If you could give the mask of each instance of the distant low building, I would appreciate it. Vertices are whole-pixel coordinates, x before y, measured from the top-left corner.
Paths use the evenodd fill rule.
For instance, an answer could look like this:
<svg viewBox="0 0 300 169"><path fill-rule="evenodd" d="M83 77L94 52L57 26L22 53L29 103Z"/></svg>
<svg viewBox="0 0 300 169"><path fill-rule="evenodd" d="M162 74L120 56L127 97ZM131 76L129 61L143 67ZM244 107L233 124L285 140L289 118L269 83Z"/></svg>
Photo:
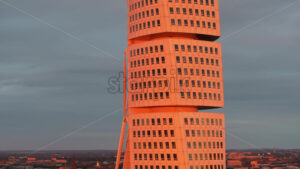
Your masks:
<svg viewBox="0 0 300 169"><path fill-rule="evenodd" d="M248 167L236 167L233 169L248 169Z"/></svg>
<svg viewBox="0 0 300 169"><path fill-rule="evenodd" d="M251 161L251 167L257 169L255 168L259 168L259 166L258 161Z"/></svg>
<svg viewBox="0 0 300 169"><path fill-rule="evenodd" d="M243 163L239 160L229 160L228 159L227 164L228 167L237 166L241 166L242 164Z"/></svg>

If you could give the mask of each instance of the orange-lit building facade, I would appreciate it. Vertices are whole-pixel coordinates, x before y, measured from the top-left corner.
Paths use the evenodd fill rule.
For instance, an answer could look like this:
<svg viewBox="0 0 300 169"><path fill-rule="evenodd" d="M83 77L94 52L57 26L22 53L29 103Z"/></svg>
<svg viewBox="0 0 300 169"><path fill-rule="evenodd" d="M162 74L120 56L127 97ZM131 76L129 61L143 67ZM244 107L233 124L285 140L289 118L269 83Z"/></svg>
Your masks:
<svg viewBox="0 0 300 169"><path fill-rule="evenodd" d="M225 169L225 123L224 114L200 112L205 109L220 108L224 106L223 84L221 43L214 41L220 37L220 29L218 0L127 0L128 8L128 46L125 59L124 70L126 77L125 86L128 90L124 94L124 116L116 168L118 167L126 125L128 125L127 129L126 148L123 165L123 169Z"/></svg>

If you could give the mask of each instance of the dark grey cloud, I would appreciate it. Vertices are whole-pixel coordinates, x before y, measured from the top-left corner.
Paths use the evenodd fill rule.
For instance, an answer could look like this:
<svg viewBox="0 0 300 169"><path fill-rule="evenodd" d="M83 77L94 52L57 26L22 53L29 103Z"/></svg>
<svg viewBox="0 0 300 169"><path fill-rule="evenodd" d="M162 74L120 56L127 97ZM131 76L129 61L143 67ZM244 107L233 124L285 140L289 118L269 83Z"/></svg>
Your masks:
<svg viewBox="0 0 300 169"><path fill-rule="evenodd" d="M264 20L263 21L236 35L223 41L224 75L226 107L222 110L227 113L227 123L228 131L240 137L244 142L229 135L227 141L228 147L235 147L239 148L246 147L254 148L246 142L250 142L258 147L269 147L295 148L299 147L299 136L297 120L300 116L297 109L300 80L300 70L297 64L300 60L298 56L298 45L300 41L299 36L299 19L300 13L299 9L300 5L298 4L292 7ZM268 14L281 9L292 1L240 1L237 5L240 8L238 12L229 10L225 8L221 8L224 16L222 21L224 30L230 33L235 31L234 26L239 25L242 27ZM226 1L226 6L234 5L233 1Z"/></svg>
<svg viewBox="0 0 300 169"><path fill-rule="evenodd" d="M122 106L122 94L110 94L107 90L107 80L112 76L117 76L122 69L122 62L98 51L88 43L121 59L123 55L123 50L126 46L126 1L108 0L104 1L94 0L54 0L50 1L28 0L24 1L6 0L6 1L36 17L72 35L67 35L15 9L0 3L0 141L0 150L17 149L36 149L118 108ZM227 142L228 148L237 148L262 147L299 148L300 137L298 129L299 125L297 119L299 119L298 100L300 80L299 57L300 29L300 4L297 4L223 41L224 76L226 108L213 111L225 112L227 120L227 131L233 134L227 136ZM220 0L222 34L227 35L275 11L292 2L292 0ZM50 149L116 149L121 120L121 112L112 115L67 138L46 148ZM75 39L80 38L82 42Z"/></svg>

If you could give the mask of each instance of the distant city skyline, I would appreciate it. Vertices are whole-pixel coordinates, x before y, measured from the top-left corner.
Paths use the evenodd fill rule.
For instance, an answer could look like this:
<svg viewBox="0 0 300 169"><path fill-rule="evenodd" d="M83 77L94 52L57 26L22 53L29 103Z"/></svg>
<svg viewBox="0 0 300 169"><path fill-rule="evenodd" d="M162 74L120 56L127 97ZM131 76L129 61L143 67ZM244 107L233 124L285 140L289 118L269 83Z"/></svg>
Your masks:
<svg viewBox="0 0 300 169"><path fill-rule="evenodd" d="M78 168L97 169L112 169L115 167L114 160L115 160L114 156L115 152L103 151L52 151L44 152L37 154L33 155L29 155L23 152L12 152L4 153L0 151L0 166L2 169L7 168L30 168L34 169L45 168L70 169L75 168L75 164ZM227 161L227 169L252 169L254 168L259 169L278 168L276 169L291 168L297 169L300 167L300 163L299 159L300 155L300 150L278 150L274 151L270 150L240 150L236 151L228 151L226 155Z"/></svg>
<svg viewBox="0 0 300 169"><path fill-rule="evenodd" d="M93 149L116 149L118 141L122 111L115 111L121 108L122 100L122 94L110 94L107 90L109 77L118 76L121 69L123 50L126 46L126 1L67 0L63 1L55 0L44 2L36 0L17 1L13 0L7 0L0 3L0 113L0 151L4 150ZM267 0L263 2L258 0L248 1L220 0L222 38L252 23L256 24L246 28L223 41L225 108L212 111L224 112L227 120L227 149L242 148L300 148L298 97L300 83L299 52L299 28L300 4L298 3L286 9L283 8L296 1L290 0ZM260 18L273 14L257 23Z"/></svg>

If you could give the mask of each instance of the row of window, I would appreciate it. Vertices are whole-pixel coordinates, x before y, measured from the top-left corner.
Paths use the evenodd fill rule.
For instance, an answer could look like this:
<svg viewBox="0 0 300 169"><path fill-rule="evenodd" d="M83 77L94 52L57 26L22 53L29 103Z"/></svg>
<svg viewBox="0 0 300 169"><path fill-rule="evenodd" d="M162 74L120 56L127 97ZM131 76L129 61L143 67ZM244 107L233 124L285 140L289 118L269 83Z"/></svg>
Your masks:
<svg viewBox="0 0 300 169"><path fill-rule="evenodd" d="M184 89L189 90L189 87L198 87L200 88L202 86L202 88L207 88L220 89L220 82L215 83L217 82L206 81L202 81L202 85L201 85L201 81L189 80L184 80L186 81L180 80L179 79L179 83L180 87L185 87L179 90L183 90ZM153 87L154 88L160 88L160 90L163 90L168 88L168 80L163 80L165 81L159 80L157 81L148 81L148 84L147 82L131 83L131 89L132 91L135 90L149 89ZM149 90L143 90L143 92L147 92ZM196 85L197 83L197 86Z"/></svg>
<svg viewBox="0 0 300 169"><path fill-rule="evenodd" d="M199 9L195 9L193 10L192 8L186 9L188 8L176 8L170 7L169 10L170 14L174 14L176 11L176 14L181 14L181 13L185 15L190 14L188 15L192 15L199 16L201 12L201 16L211 17L214 18L216 17L215 12L216 11L211 11L207 10L205 13L205 10L202 9L202 11L201 9L199 14Z"/></svg>
<svg viewBox="0 0 300 169"><path fill-rule="evenodd" d="M171 25L175 25L180 26L185 25L183 26L188 26L195 27L193 26L200 27L201 27L201 23L202 24L202 28L206 28L206 27L210 29L211 28L216 29L216 23L214 22L212 23L208 21L209 22L204 21L200 22L199 20L193 21L195 20L190 20L190 21L186 19L182 20L183 19L176 19L178 20L172 19L171 20ZM156 25L152 26L152 27L156 27L154 26ZM137 29L136 31L138 31ZM145 30L145 27L144 28ZM133 31L134 33L134 30Z"/></svg>
<svg viewBox="0 0 300 169"><path fill-rule="evenodd" d="M161 165L163 166L155 165L157 166L149 165L150 166L146 165L145 166L141 165L137 166L139 165L135 165L135 169L179 169L179 168L176 164L175 166L167 165L169 166Z"/></svg>
<svg viewBox="0 0 300 169"><path fill-rule="evenodd" d="M186 3L190 4L194 3L192 4L197 4L199 3L200 5L204 5L204 0L169 0L170 3L174 2L177 3L181 2L182 3ZM205 0L205 5L209 6L208 5L214 6L215 5L215 1L214 0L210 0L209 2L209 0Z"/></svg>
<svg viewBox="0 0 300 169"><path fill-rule="evenodd" d="M139 131L133 131L133 137L152 137L150 138L159 137L175 137L175 133L174 130L141 130L143 131L137 130ZM202 130L202 133L201 130L185 130L185 133L186 137L223 137L223 135L222 130Z"/></svg>
<svg viewBox="0 0 300 169"><path fill-rule="evenodd" d="M155 46L151 46L138 49L130 50L130 57L138 55L140 55L156 52L156 53L159 52L164 52L164 46L162 45L157 46L157 45Z"/></svg>
<svg viewBox="0 0 300 169"><path fill-rule="evenodd" d="M169 161L174 160L174 161L178 160L177 155L178 154L134 154L134 160L145 160L143 161L149 160L162 161L167 160ZM188 154L189 160L223 160L224 158L224 157L223 153L208 153L202 154L203 153L199 154Z"/></svg>
<svg viewBox="0 0 300 169"><path fill-rule="evenodd" d="M198 46L198 47L194 45L193 46L189 45L180 44L182 45L175 44L174 46L174 50L177 51L179 51L179 47L182 52L188 51L186 52L196 52L205 53L216 54L217 56L218 52L218 48L209 47L205 46L204 47L202 46Z"/></svg>
<svg viewBox="0 0 300 169"><path fill-rule="evenodd" d="M135 126L153 125L173 125L173 119L171 118L153 118L151 119L133 119L132 121L132 125ZM200 125L200 121L201 121L201 125L218 125L222 126L222 119L218 119L202 118L184 118L184 124L187 125Z"/></svg>
<svg viewBox="0 0 300 169"><path fill-rule="evenodd" d="M174 142L152 142L154 143L150 142L146 143L147 142L140 143L142 142L136 143L135 141L134 145L134 149L152 149L152 148L156 149L160 148L158 149L165 149L163 148L168 149L176 149L176 143Z"/></svg>
<svg viewBox="0 0 300 169"><path fill-rule="evenodd" d="M192 64L196 63L194 64L199 64L199 60L201 64L204 65L204 64L214 66L214 65L219 66L219 60L217 59L212 59L206 58L200 57L202 58L194 57L194 60L193 57L188 57L184 56L180 57L181 56L176 56L176 62L179 63L187 63Z"/></svg>
<svg viewBox="0 0 300 169"><path fill-rule="evenodd" d="M184 8L175 8L171 7L169 8L170 14L174 14L176 10L176 14L181 14L181 11L185 16L188 12L189 15L201 16L200 15L204 17L209 17L216 18L215 11L211 11L207 10L206 11L202 9L202 10L189 8L190 9ZM144 18L152 16L159 15L159 9L157 8L155 9L153 9L140 12L133 15L129 16L129 21L131 22Z"/></svg>
<svg viewBox="0 0 300 169"><path fill-rule="evenodd" d="M133 137L151 137L151 138L159 136L157 137L175 137L175 133L174 130L146 130L148 131L142 130L144 131L133 131Z"/></svg>
<svg viewBox="0 0 300 169"><path fill-rule="evenodd" d="M196 74L198 76L200 76L200 69L196 69L190 68L191 69L185 68L183 68L183 72L182 73L182 68L177 68L177 74L180 75L190 75L192 76ZM211 70L206 70L205 72L205 69L201 69L201 74L204 78L204 76L211 77L209 76L214 77L220 77L220 75L219 71ZM153 75L153 72L152 73L152 74L154 77L155 75Z"/></svg>
<svg viewBox="0 0 300 169"><path fill-rule="evenodd" d="M200 99L208 100L221 101L221 94L212 93L208 93L204 92L202 98L202 93L200 92L180 92L180 97L183 99L187 98L188 99ZM131 95L132 99L130 100L135 101L137 101L148 100L148 96L149 96L149 100L156 99L154 100L161 99L169 99L170 97L170 96L169 92L154 92L156 93L133 94Z"/></svg>
<svg viewBox="0 0 300 169"><path fill-rule="evenodd" d="M150 5L157 4L158 2L158 0L143 0L139 1L135 3L130 2L128 3L132 5L129 5L129 11L135 10L142 7ZM197 4L204 5L204 0L169 0L170 3L174 2L177 3L182 2L180 3ZM214 6L215 4L214 0L205 0L205 5L210 6L208 5Z"/></svg>
<svg viewBox="0 0 300 169"><path fill-rule="evenodd" d="M165 68L161 69L156 69L148 70L133 72L131 72L131 78L136 78L147 77L154 76L167 75L167 69Z"/></svg>
<svg viewBox="0 0 300 169"><path fill-rule="evenodd" d="M163 87L163 83L164 83L164 87L168 87L168 80L163 80L165 81L160 80L158 81L148 81L148 83L146 82L135 83L131 83L131 90L143 89L152 88L153 85L153 89L154 88L158 87L161 88ZM143 83L143 87L142 85Z"/></svg>
<svg viewBox="0 0 300 169"><path fill-rule="evenodd" d="M214 66L219 66L219 59L212 59L206 58L200 57L202 58L194 57L188 57L184 56L180 57L181 56L176 56L176 62L179 63L180 63L199 64L200 62L203 66L204 64ZM143 66L147 65L145 66L152 64L150 65L159 64L164 64L166 61L164 56L160 57L152 58L141 59L135 60L130 62L130 66L131 68L136 67Z"/></svg>
<svg viewBox="0 0 300 169"><path fill-rule="evenodd" d="M133 119L132 121L132 125L134 126L138 126L161 125L173 125L173 118L152 118L150 119ZM184 118L184 124L187 125L200 125L200 121L201 123L201 125L211 125L222 126L222 119L204 118Z"/></svg>
<svg viewBox="0 0 300 169"><path fill-rule="evenodd" d="M160 22L161 24L160 20L153 20L151 21L145 22L131 26L130 27L130 33L133 32L148 28L159 26L160 26Z"/></svg>
<svg viewBox="0 0 300 169"><path fill-rule="evenodd" d="M187 142L187 148L189 149L193 148L194 149L208 149L206 148L211 149L223 149L223 142L197 142L199 143L195 142Z"/></svg>
<svg viewBox="0 0 300 169"><path fill-rule="evenodd" d="M193 80L189 81L191 80L185 80L185 83L184 82L183 84L183 80L179 80L179 83L180 87L184 87L186 88L184 89L188 89L188 86L189 88L191 83L191 87L196 87L196 81L197 83L197 87L201 87L201 83L198 79L198 81ZM217 83L215 82L207 81L209 82L203 81L202 82L202 88L206 88L207 86L207 88L220 89L220 84L218 81ZM183 85L185 84L185 86Z"/></svg>
<svg viewBox="0 0 300 169"><path fill-rule="evenodd" d="M129 5L129 11L130 11L146 6L156 4L158 3L158 0L142 0L140 1L133 4L131 4L131 2L128 3L132 5Z"/></svg>
<svg viewBox="0 0 300 169"><path fill-rule="evenodd" d="M218 54L218 48L216 48L205 46L188 45L180 44L182 45L175 44L174 46L174 50L178 52L180 47L180 51L185 52L185 51L190 52L208 53L213 54ZM130 51L130 57L140 55L142 55L155 52L164 52L164 46L162 45L157 46L157 45L155 46L151 46L137 49L131 50Z"/></svg>
<svg viewBox="0 0 300 169"><path fill-rule="evenodd" d="M217 101L217 100L219 101L221 100L221 96L220 94L212 93L208 93L208 95L205 91L203 94L203 98L202 95L202 93L200 92L198 92L198 96L196 92L186 92L180 92L181 98L184 99L186 98L191 99L191 98L196 99L214 100ZM191 93L192 93L192 97L191 94Z"/></svg>
<svg viewBox="0 0 300 169"><path fill-rule="evenodd" d="M140 12L130 16L129 19L130 22L134 22L133 21L147 17L158 15L159 15L159 9L157 8L155 9L153 9L145 11Z"/></svg>
<svg viewBox="0 0 300 169"><path fill-rule="evenodd" d="M188 137L197 137L195 136L200 137L223 137L223 133L222 130L202 130L202 132L201 134L201 130L185 130L185 136Z"/></svg>
<svg viewBox="0 0 300 169"><path fill-rule="evenodd" d="M134 149L176 149L176 143L174 142L141 142L134 142ZM187 142L187 148L190 149L223 149L223 142Z"/></svg>
<svg viewBox="0 0 300 169"><path fill-rule="evenodd" d="M131 68L136 67L148 65L150 65L151 62L151 65L163 63L165 63L165 58L163 55L162 57L150 58L138 60L132 61L130 63Z"/></svg>
<svg viewBox="0 0 300 169"><path fill-rule="evenodd" d="M190 15L200 16L200 15L204 17L209 17L216 18L215 11L211 11L207 10L206 11L202 9L202 10L189 8L190 9L184 8L175 8L171 7L169 8L170 14L174 14L176 10L176 14L181 14L181 10L184 15L186 15L188 13ZM129 16L129 21L131 22L144 18L152 16L159 15L159 9L157 8L155 9L153 9L140 12L133 15Z"/></svg>
<svg viewBox="0 0 300 169"><path fill-rule="evenodd" d="M167 75L167 69L165 68L161 69L157 69L147 70L131 72L131 78L144 78L152 76L154 77L162 75ZM184 67L182 72L182 68L177 68L177 74L180 75L185 75L185 76L189 75L193 76L195 75L200 76L200 69L196 69L190 68L191 69L185 68ZM211 77L220 77L220 75L219 71L211 70L209 70L201 69L201 76L206 77L204 76Z"/></svg>
<svg viewBox="0 0 300 169"><path fill-rule="evenodd" d="M162 161L166 160L171 161L171 160L174 161L178 160L177 155L178 154L134 154L134 159L137 160L153 160L157 161L161 160Z"/></svg>
<svg viewBox="0 0 300 169"><path fill-rule="evenodd" d="M133 119L132 121L132 125L135 126L141 126L148 125L146 126L153 125L173 125L173 119L171 118L156 118L158 119L153 118L151 119Z"/></svg>
<svg viewBox="0 0 300 169"><path fill-rule="evenodd" d="M206 166L202 165L200 166L190 166L190 169L224 169L224 165L204 165Z"/></svg>
<svg viewBox="0 0 300 169"><path fill-rule="evenodd" d="M213 125L220 126L218 125L222 126L222 119L213 119L205 118L207 119L202 118L201 121L201 125ZM200 119L198 118L184 118L184 124L187 125L200 125Z"/></svg>
<svg viewBox="0 0 300 169"><path fill-rule="evenodd" d="M185 19L184 20L178 19L176 24L175 19L171 19L171 25L176 25L180 26L185 25L183 26L199 27L211 29L211 28L216 29L216 24L215 22L205 21L200 22L199 20L193 21L195 20L191 20L189 21ZM129 27L129 31L130 33L138 31L149 28L158 26L157 27L161 26L161 24L160 20L151 20L153 21L142 22L144 23L136 24L134 25ZM202 27L201 25L202 23Z"/></svg>
<svg viewBox="0 0 300 169"><path fill-rule="evenodd" d="M159 99L165 99L163 98L169 99L170 97L169 92L161 92L159 93L149 93L149 100L156 99L156 100ZM141 94L137 94L133 95L132 93L132 101L137 101L148 100L148 94L146 93L143 94L145 95Z"/></svg>
<svg viewBox="0 0 300 169"><path fill-rule="evenodd" d="M135 165L135 169L179 169L179 167L177 165L173 166L170 165L166 166L165 165L159 166L160 165L153 166L155 165L148 165L150 166L146 165L145 166L141 165ZM202 165L200 166L190 166L190 169L224 169L224 165Z"/></svg>
<svg viewBox="0 0 300 169"><path fill-rule="evenodd" d="M210 153L208 154L189 154L188 157L189 155L189 160L222 160L224 159L223 154L224 153Z"/></svg>

